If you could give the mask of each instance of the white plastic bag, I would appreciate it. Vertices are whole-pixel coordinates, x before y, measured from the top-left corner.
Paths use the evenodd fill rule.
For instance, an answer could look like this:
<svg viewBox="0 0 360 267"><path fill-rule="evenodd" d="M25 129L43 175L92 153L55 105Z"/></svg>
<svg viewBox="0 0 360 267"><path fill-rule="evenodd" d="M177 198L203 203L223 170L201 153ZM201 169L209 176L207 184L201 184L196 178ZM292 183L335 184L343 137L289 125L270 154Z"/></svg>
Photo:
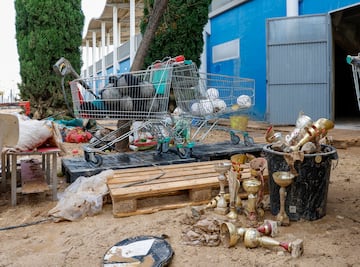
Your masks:
<svg viewBox="0 0 360 267"><path fill-rule="evenodd" d="M73 221L88 216L93 216L101 212L103 204L103 196L109 193L106 181L114 175L114 170L105 170L98 174L90 177L86 177L82 176L77 178L73 183L69 185L59 197L59 203L47 213L50 215L58 219L58 221L65 220Z"/></svg>
<svg viewBox="0 0 360 267"><path fill-rule="evenodd" d="M18 143L14 148L21 151L32 150L40 146L46 142L49 138L53 136L51 125L47 121L31 120L19 120L19 136Z"/></svg>

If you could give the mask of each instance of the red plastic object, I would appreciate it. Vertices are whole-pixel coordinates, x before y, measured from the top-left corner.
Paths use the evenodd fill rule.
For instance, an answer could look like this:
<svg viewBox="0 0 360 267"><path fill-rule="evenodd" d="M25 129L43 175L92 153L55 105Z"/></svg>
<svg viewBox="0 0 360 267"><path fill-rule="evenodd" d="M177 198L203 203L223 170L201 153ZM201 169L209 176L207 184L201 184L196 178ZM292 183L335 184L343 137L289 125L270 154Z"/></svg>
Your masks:
<svg viewBox="0 0 360 267"><path fill-rule="evenodd" d="M89 142L92 137L91 133L87 132L88 131L83 131L80 127L76 127L68 132L65 139L65 142L74 143L85 143Z"/></svg>
<svg viewBox="0 0 360 267"><path fill-rule="evenodd" d="M150 149L157 145L157 141L149 141L151 142L144 141L146 142L139 140L135 140L134 143L134 145L138 147L139 150L143 150Z"/></svg>
<svg viewBox="0 0 360 267"><path fill-rule="evenodd" d="M19 106L23 107L25 111L25 115L29 116L30 114L30 101L20 101L19 104Z"/></svg>
<svg viewBox="0 0 360 267"><path fill-rule="evenodd" d="M178 55L180 56L176 56L175 59L176 62L181 62L185 60L185 57L182 55Z"/></svg>

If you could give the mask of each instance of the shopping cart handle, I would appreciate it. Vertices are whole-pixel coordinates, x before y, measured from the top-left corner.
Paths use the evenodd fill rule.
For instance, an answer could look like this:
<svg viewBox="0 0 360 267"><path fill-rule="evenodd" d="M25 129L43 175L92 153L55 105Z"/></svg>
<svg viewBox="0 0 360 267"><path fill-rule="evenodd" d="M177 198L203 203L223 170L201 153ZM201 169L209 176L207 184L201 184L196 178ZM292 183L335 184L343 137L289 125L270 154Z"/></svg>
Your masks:
<svg viewBox="0 0 360 267"><path fill-rule="evenodd" d="M360 66L360 55L356 56L352 56L348 55L346 58L347 63L351 65L358 66Z"/></svg>

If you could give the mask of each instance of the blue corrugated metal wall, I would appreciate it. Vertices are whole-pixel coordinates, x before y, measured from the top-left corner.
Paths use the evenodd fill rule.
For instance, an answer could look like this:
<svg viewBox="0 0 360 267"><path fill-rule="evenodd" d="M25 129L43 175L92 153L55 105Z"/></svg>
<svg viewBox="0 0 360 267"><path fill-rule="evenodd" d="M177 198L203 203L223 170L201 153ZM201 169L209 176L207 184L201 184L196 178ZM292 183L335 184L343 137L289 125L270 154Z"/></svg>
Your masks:
<svg viewBox="0 0 360 267"><path fill-rule="evenodd" d="M237 6L210 19L211 25L211 33L207 39L207 60L208 72L235 75L255 79L256 85L256 104L252 111L252 118L258 120L266 120L266 19L286 16L286 0L266 1L268 0L253 0ZM322 14L340 8L358 3L358 1L350 0L328 0L324 1L302 0L299 3L299 11L300 15L316 14ZM240 40L240 58L214 63L212 61L212 47L239 38Z"/></svg>

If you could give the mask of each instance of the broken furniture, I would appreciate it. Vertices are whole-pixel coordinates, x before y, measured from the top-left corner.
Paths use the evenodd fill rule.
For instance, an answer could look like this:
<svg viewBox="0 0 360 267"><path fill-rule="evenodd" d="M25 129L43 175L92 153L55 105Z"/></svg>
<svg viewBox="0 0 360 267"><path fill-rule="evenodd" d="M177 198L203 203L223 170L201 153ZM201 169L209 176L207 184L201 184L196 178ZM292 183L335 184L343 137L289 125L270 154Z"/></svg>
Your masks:
<svg viewBox="0 0 360 267"><path fill-rule="evenodd" d="M21 165L21 173L27 177L21 177L22 184L27 181L32 180L32 186L25 186L25 191L21 188L20 192L25 193L36 193L43 192L51 188L52 190L52 196L53 200L57 200L57 157L61 150L56 147L47 147L43 148L38 148L32 151L19 151L7 150L3 151L1 156L2 164L2 171L3 185L6 185L6 178L11 176L11 205L16 207L17 201L17 190L18 192L17 183L18 178L17 165L17 161L18 157L29 156L42 156L41 167L43 173L37 168L31 170L30 165L23 161ZM47 189L42 182L44 177L45 174L45 180L48 186ZM41 174L36 177L33 176L34 173ZM38 186L34 186L34 182L36 185L36 179L38 182Z"/></svg>
<svg viewBox="0 0 360 267"><path fill-rule="evenodd" d="M17 144L19 136L19 124L18 117L14 115L10 114L1 114L0 112L0 130L1 128L0 135L0 153L2 150L3 146L13 146ZM4 171L2 171L2 175L1 190L3 192L5 191L6 181L5 174L4 176Z"/></svg>

